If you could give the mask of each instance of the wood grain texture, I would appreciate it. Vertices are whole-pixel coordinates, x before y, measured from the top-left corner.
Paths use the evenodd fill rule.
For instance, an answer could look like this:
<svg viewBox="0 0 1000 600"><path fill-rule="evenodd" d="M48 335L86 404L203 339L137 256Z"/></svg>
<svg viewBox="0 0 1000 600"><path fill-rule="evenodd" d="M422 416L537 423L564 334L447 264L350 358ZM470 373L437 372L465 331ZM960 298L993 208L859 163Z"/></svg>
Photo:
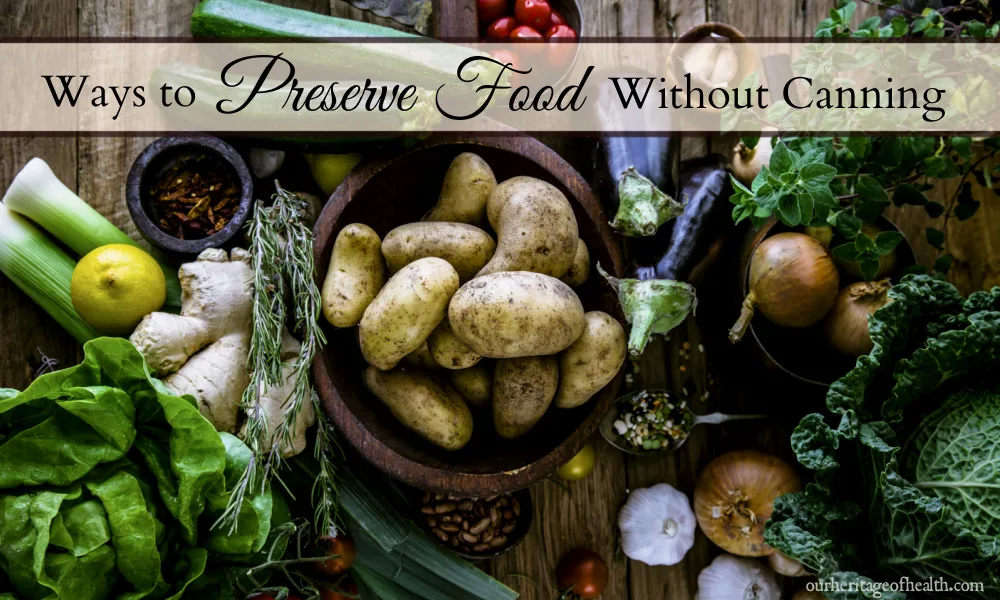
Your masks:
<svg viewBox="0 0 1000 600"><path fill-rule="evenodd" d="M73 365L77 355L77 344L49 316L4 276L0 274L0 387L12 387L21 389L27 385L42 353L59 361L62 366ZM54 138L0 137L0 182L5 188L27 161L36 156L46 161L58 177L71 189L77 188L77 137ZM0 3L0 36L20 37L43 36L75 36L78 26L75 0L39 0Z"/></svg>

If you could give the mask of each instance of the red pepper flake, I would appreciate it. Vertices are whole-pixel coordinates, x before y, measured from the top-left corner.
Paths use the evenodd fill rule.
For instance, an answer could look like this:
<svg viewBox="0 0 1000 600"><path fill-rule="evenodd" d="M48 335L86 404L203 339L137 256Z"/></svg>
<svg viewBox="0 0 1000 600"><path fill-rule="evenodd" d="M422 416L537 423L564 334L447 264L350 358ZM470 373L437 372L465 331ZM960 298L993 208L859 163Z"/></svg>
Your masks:
<svg viewBox="0 0 1000 600"><path fill-rule="evenodd" d="M237 178L230 165L213 155L201 154L182 158L159 177L149 191L156 221L162 230L180 239L200 239L217 232L230 220L239 204L241 190Z"/></svg>

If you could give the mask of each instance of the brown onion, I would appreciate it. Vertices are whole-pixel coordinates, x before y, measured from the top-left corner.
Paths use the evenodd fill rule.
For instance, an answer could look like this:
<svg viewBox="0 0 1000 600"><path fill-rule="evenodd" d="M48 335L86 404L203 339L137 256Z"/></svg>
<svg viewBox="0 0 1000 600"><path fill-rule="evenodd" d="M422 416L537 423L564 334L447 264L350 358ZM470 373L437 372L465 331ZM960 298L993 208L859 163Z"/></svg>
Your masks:
<svg viewBox="0 0 1000 600"><path fill-rule="evenodd" d="M743 184L749 186L764 166L769 164L772 152L771 137L761 137L754 148L750 149L741 141L734 147L730 159L730 169L733 175Z"/></svg>
<svg viewBox="0 0 1000 600"><path fill-rule="evenodd" d="M792 467L777 457L752 450L728 452L713 460L700 475L694 494L694 509L700 528L711 541L727 552L740 556L753 557L767 556L775 552L763 539L765 523L772 513L774 500L780 495L801 490L801 483L798 475Z"/></svg>
<svg viewBox="0 0 1000 600"><path fill-rule="evenodd" d="M837 259L836 264L847 277L852 280L857 280L864 279L859 262ZM879 264L874 279L878 279L882 278L894 268L896 263L896 249L891 252L879 257ZM873 239L875 239L882 230L876 226L865 223L861 229L861 233Z"/></svg>
<svg viewBox="0 0 1000 600"><path fill-rule="evenodd" d="M815 239L819 242L826 248L829 248L834 236L833 228L829 226L806 226L803 230L804 233Z"/></svg>
<svg viewBox="0 0 1000 600"><path fill-rule="evenodd" d="M870 352L874 346L869 334L869 316L893 300L887 294L891 286L890 281L886 279L878 282L859 282L851 284L841 290L826 318L824 327L827 338L832 347L847 356L856 357Z"/></svg>
<svg viewBox="0 0 1000 600"><path fill-rule="evenodd" d="M777 326L801 328L810 326L820 321L831 308L839 288L839 275L830 253L815 239L805 234L786 232L767 238L755 249L750 263L749 286L750 291L744 301L740 318L728 333L733 344L741 339L748 327L756 309Z"/></svg>
<svg viewBox="0 0 1000 600"><path fill-rule="evenodd" d="M785 555L780 552L776 551L767 558L768 563L772 570L781 575L788 577L801 577L809 575L807 569L799 562Z"/></svg>
<svg viewBox="0 0 1000 600"><path fill-rule="evenodd" d="M795 593L791 600L826 600L825 596L819 592L815 591L811 591L805 588Z"/></svg>

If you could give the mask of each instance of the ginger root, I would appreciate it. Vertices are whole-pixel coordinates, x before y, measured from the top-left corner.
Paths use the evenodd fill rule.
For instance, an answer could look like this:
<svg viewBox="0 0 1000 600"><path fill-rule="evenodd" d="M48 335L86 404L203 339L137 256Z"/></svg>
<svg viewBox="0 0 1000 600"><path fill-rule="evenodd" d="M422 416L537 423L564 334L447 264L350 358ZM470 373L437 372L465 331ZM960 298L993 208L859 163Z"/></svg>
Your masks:
<svg viewBox="0 0 1000 600"><path fill-rule="evenodd" d="M182 306L180 315L156 312L145 316L129 339L145 358L149 366L172 392L179 395L188 394L194 397L202 414L221 432L236 433L239 421L241 397L249 382L246 368L250 345L253 296L252 291L253 276L247 251L235 247L229 255L222 249L206 249L193 262L182 265L179 270L182 293ZM283 417L291 387L287 379L282 385L265 391L260 400L268 417L268 427L272 432ZM282 448L282 456L293 456L305 447L305 430L315 422L315 415L310 404L302 409L296 422L294 440ZM299 351L299 343L286 333L282 351L285 373Z"/></svg>

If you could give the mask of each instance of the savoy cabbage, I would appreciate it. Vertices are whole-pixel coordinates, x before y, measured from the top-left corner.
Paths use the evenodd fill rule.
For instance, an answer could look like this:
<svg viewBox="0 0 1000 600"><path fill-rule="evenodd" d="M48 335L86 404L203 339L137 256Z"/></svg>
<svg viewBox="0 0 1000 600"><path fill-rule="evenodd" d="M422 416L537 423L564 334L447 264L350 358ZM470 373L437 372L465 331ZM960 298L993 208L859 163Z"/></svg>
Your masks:
<svg viewBox="0 0 1000 600"><path fill-rule="evenodd" d="M916 582L935 580L982 583L983 591L932 593L935 598L993 599L1000 596L1000 377L1000 287L963 298L951 284L928 276L907 276L889 292L892 302L875 313L869 323L874 350L858 359L856 367L831 386L827 396L828 413L804 416L791 438L799 462L817 475L804 491L779 497L764 534L768 543L819 575L821 581L870 584L823 593L831 600L870 598L901 600L906 594L872 588L907 577Z"/></svg>

